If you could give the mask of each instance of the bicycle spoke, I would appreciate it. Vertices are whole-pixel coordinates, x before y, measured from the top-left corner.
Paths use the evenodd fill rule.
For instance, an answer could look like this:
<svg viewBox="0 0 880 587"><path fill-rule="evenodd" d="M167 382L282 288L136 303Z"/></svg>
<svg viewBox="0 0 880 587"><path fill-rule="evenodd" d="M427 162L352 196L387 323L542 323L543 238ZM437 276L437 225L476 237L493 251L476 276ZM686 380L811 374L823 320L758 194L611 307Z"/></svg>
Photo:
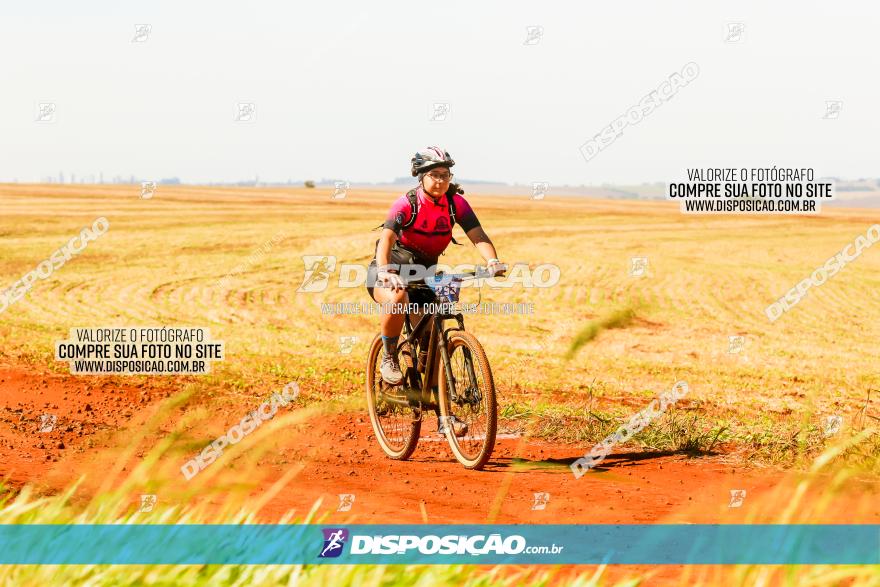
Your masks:
<svg viewBox="0 0 880 587"><path fill-rule="evenodd" d="M412 410L390 400L404 401L405 395L400 386L391 386L383 381L377 361L373 376L374 383L372 392L375 399L376 408L375 412L385 438L394 450L402 450L410 438L413 420Z"/></svg>
<svg viewBox="0 0 880 587"><path fill-rule="evenodd" d="M484 395L480 390L485 383L482 379L479 368L475 367L472 355L466 346L458 346L453 349L450 358L453 378L449 387L452 413L455 417L468 425L468 431L466 435L458 439L458 443L463 453L470 458L475 458L482 450L486 439L487 427L488 407L484 405Z"/></svg>

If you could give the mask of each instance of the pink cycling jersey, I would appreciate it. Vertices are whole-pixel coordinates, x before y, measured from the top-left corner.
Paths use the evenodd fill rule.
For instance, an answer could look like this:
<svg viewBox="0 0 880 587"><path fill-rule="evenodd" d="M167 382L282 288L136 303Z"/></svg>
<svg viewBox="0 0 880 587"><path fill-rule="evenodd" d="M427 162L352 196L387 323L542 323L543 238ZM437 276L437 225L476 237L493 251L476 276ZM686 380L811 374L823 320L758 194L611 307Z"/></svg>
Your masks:
<svg viewBox="0 0 880 587"><path fill-rule="evenodd" d="M425 260L435 261L451 242L452 234L447 198L444 194L435 202L432 197L425 194L421 186L417 190L418 203L416 221L407 227L401 227L409 221L411 213L411 206L406 195L401 196L394 203L383 226L396 232L401 245L419 255ZM456 193L453 197L456 213L456 222L466 232L480 225L475 213L465 199Z"/></svg>

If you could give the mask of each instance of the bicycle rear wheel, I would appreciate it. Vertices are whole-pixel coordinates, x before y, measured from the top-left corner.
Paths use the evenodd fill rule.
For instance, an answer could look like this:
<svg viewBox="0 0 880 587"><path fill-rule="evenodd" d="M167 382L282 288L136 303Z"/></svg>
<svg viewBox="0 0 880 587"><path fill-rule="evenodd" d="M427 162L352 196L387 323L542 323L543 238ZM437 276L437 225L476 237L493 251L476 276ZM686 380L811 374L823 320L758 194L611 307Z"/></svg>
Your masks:
<svg viewBox="0 0 880 587"><path fill-rule="evenodd" d="M478 340L470 333L461 330L449 332L447 349L454 381L449 382L443 364L439 365L438 390L441 417L446 418L452 416L468 425L467 432L460 438L455 436L451 426L446 426L446 435L454 455L465 468L479 470L487 463L493 451L497 427L497 405L493 378L486 354Z"/></svg>
<svg viewBox="0 0 880 587"><path fill-rule="evenodd" d="M407 402L404 386L408 381L408 368L398 350L399 363L404 373L404 379L401 385L392 386L384 381L379 370L383 349L381 336L377 335L371 344L366 367L366 391L369 415L375 435L383 451L390 458L397 460L405 460L409 458L417 446L422 420Z"/></svg>

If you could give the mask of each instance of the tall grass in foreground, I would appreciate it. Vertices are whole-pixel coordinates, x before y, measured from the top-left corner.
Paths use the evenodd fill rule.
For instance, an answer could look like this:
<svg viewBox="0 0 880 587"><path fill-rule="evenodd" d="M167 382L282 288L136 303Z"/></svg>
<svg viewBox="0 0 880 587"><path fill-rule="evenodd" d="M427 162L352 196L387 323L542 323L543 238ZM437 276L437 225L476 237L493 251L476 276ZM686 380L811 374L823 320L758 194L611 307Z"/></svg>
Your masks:
<svg viewBox="0 0 880 587"><path fill-rule="evenodd" d="M694 566L681 569L639 567L638 572L626 567L595 565L578 568L505 566L494 567L414 565L126 565L13 565L0 567L0 585L251 585L382 586L386 585L431 586L438 585L495 586L687 584L708 585L835 585L880 586L880 569L876 566ZM280 491L295 488L295 478L301 468L293 464L285 475L264 493L251 497L249 488L238 480L259 478L258 453L264 453L273 433L314 417L318 408L299 410L273 419L234 447L218 462L192 480L191 486L174 505L159 507L149 513L139 512L133 497L140 493L160 491L165 496L181 484L179 471L161 463L186 424L177 422L175 430L155 444L139 464L123 476L124 464L145 434L165 424L169 413L187 401L187 392L169 400L147 425L139 438L133 439L131 449L120 455L118 465L103 472L101 491L83 500L76 497L81 487L78 482L57 495L39 496L30 486L14 492L0 485L0 524L140 524L257 523L260 510ZM858 473L842 465L840 457L867 440L869 430L829 447L813 462L808 472L779 487L768 499L753 504L749 523L812 523L835 507L834 501ZM319 515L320 499L307 513L288 512L277 522L293 524L324 523L327 515ZM875 497L867 493L861 497L869 507Z"/></svg>
<svg viewBox="0 0 880 587"><path fill-rule="evenodd" d="M293 565L22 565L0 567L0 585L249 585L299 585L334 586L357 585L371 586L390 585L424 586L443 585L490 586L595 585L684 584L709 585L841 585L868 586L880 584L880 568L873 566L768 566L746 565L733 567L699 566L684 568L679 577L659 582L656 575L664 569L643 571L639 576L631 576L624 567L585 566L582 573L576 575L559 568L527 569L520 567L483 568L464 566L401 565L325 566ZM192 507L175 507L149 514L131 513L131 498L122 491L112 491L96 497L79 512L70 502L75 486L60 495L37 498L28 487L0 504L0 524L123 523L203 523ZM832 484L813 502L805 503L803 499L812 484L808 480L794 486L790 506L780 511L777 520L781 523L804 521L804 512L816 513L829 505L830 499L851 476L844 471L838 471ZM254 511L243 510L226 521L230 523L254 523ZM318 504L302 519L286 516L283 523L315 523Z"/></svg>

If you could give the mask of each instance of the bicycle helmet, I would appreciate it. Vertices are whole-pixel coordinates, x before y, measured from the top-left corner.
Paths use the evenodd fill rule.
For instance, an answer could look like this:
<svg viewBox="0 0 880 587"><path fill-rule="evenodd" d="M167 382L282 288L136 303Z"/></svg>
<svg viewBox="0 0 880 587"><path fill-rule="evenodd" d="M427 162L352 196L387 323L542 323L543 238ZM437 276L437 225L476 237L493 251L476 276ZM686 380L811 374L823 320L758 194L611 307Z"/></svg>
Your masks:
<svg viewBox="0 0 880 587"><path fill-rule="evenodd" d="M437 167L452 167L455 163L447 151L437 146L432 146L417 152L411 160L411 172L413 177L419 176Z"/></svg>

